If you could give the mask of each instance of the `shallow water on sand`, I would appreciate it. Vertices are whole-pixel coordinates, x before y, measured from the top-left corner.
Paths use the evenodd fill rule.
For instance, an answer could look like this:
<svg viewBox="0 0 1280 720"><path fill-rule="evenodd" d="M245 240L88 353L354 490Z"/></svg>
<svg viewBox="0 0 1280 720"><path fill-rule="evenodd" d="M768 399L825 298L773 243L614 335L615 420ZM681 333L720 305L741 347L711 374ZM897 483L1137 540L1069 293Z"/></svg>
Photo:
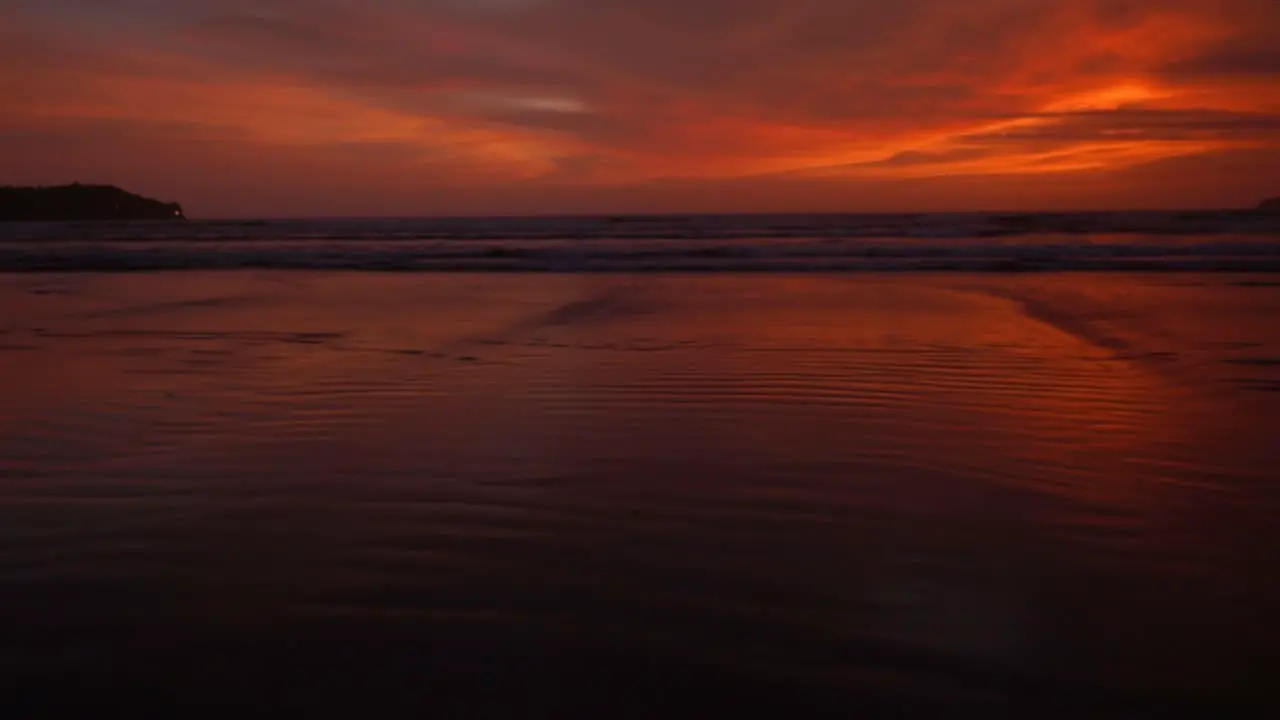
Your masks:
<svg viewBox="0 0 1280 720"><path fill-rule="evenodd" d="M1074 716L1261 703L1278 660L1280 470L1280 283L1246 276L828 276L540 275L480 276L230 272L0 276L0 670L17 680L23 708L130 706L322 709L393 702L454 715L755 709L936 711L972 707Z"/></svg>

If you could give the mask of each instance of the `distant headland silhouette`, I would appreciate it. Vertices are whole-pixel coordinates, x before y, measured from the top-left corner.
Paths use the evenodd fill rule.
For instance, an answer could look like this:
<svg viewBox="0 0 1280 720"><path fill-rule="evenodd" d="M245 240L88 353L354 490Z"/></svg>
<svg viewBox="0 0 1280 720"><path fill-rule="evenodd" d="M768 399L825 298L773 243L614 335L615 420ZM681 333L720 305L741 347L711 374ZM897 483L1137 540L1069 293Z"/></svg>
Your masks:
<svg viewBox="0 0 1280 720"><path fill-rule="evenodd" d="M1257 207L1258 210L1271 213L1280 213L1280 197L1274 197L1262 201Z"/></svg>
<svg viewBox="0 0 1280 720"><path fill-rule="evenodd" d="M7 186L0 187L0 221L21 222L64 221L142 220L165 220L186 219L179 203L167 203L131 193L114 186L73 183L69 185L25 187Z"/></svg>

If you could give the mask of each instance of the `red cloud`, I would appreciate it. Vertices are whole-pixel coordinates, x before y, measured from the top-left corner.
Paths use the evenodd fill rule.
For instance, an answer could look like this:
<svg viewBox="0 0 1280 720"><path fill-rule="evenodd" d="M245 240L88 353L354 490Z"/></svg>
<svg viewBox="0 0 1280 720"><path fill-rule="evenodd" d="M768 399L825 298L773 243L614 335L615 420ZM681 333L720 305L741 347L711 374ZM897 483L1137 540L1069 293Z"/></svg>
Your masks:
<svg viewBox="0 0 1280 720"><path fill-rule="evenodd" d="M791 196L783 187L849 188L930 180L935 205L961 205L1012 175L1045 206L1068 202L1056 174L1133 173L1144 182L1145 205L1185 200L1185 191L1163 193L1160 178L1136 169L1164 161L1279 151L1274 56L1267 39L1280 25L1271 0L1174 0L1159 4L1109 0L908 0L874 4L821 0L692 0L439 3L422 10L385 0L362 3L174 3L171 15L126 14L134 0L115 4L121 22L88 26L45 10L4 11L0 60L25 72L4 79L0 142L21 149L8 181L56 181L71 161L64 150L73 138L86 168L76 176L143 177L149 182L196 185L211 207L233 213L248 175L289 178L318 168L378 186L381 198L466 197L478 204L536 197L556 207L586 208L629 187L660 210L687 197L687 188L732 184L731 198ZM1254 169L1252 183L1264 195L1277 173ZM316 208L323 208L335 185L314 188ZM124 153L150 139L165 151ZM200 184L185 177L203 162Z"/></svg>

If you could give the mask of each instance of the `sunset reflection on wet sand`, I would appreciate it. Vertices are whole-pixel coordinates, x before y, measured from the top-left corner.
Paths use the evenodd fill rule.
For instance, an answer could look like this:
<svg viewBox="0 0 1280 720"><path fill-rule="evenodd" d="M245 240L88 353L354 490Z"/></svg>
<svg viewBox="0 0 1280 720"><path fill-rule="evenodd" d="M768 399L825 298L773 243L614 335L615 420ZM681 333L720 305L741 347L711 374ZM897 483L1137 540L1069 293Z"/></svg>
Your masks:
<svg viewBox="0 0 1280 720"><path fill-rule="evenodd" d="M322 709L380 692L421 710L555 712L604 707L613 716L690 709L784 708L803 714L864 709L1033 711L1042 716L1221 708L1262 700L1275 664L1280 446L1280 290L1238 275L495 275L191 272L0 276L0 480L0 583L4 586L3 669L22 682L24 708L93 707L113 701Z"/></svg>

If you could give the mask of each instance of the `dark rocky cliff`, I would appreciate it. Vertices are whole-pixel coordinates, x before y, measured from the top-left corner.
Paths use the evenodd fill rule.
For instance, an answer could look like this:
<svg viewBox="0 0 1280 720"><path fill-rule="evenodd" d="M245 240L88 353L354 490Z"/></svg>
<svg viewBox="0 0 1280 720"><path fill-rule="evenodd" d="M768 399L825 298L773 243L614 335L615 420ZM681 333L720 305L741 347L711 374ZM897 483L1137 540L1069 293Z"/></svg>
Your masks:
<svg viewBox="0 0 1280 720"><path fill-rule="evenodd" d="M133 194L116 187L100 185L76 185L41 187L0 187L0 221L74 221L183 219L184 215L179 203L167 203Z"/></svg>

